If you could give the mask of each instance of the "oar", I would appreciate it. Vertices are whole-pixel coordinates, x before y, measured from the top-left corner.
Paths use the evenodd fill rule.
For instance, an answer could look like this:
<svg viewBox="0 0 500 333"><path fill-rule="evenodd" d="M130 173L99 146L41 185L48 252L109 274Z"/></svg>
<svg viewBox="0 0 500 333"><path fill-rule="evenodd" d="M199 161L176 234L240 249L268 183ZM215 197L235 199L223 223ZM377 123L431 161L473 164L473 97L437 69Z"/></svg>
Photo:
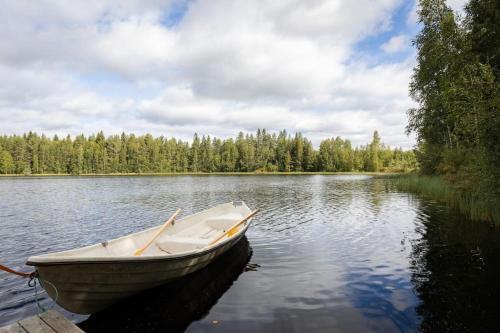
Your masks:
<svg viewBox="0 0 500 333"><path fill-rule="evenodd" d="M150 241L141 248L137 250L134 254L136 256L138 256L142 254L155 240L166 228L175 218L175 217L180 213L181 209L177 209L177 210L164 224L158 231L151 239Z"/></svg>
<svg viewBox="0 0 500 333"><path fill-rule="evenodd" d="M243 219L230 228L222 235L210 243L209 245L212 245L216 243L226 236L227 235L232 234L238 227L256 214L259 210L257 209L249 214Z"/></svg>

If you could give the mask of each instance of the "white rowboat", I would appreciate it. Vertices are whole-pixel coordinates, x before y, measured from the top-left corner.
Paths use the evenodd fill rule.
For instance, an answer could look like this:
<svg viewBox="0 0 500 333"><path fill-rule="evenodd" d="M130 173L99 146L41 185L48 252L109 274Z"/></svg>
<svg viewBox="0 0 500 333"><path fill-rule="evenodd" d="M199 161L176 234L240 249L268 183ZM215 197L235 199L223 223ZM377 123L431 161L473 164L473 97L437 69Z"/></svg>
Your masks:
<svg viewBox="0 0 500 333"><path fill-rule="evenodd" d="M155 287L203 268L239 241L244 235L250 224L253 214L246 204L240 201L220 205L180 219L168 225L159 226L102 243L67 251L52 253L28 258L27 265L35 266L41 283L49 295L62 307L72 312L86 314L97 312L122 299L147 289ZM138 256L136 251L153 239L155 241ZM164 229L158 237L154 237L163 227Z"/></svg>

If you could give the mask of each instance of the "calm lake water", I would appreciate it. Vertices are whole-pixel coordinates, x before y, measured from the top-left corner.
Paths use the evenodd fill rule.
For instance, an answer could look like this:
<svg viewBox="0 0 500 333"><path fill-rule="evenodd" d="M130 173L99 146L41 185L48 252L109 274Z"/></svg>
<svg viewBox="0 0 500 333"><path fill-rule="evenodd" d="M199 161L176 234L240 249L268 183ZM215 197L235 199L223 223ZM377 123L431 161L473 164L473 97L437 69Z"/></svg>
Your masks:
<svg viewBox="0 0 500 333"><path fill-rule="evenodd" d="M359 176L312 175L308 176L227 176L0 178L0 262L18 269L27 270L23 265L28 256L93 244L160 224L179 206L185 215L231 200L243 200L253 209L261 209L244 239L212 265L180 280L129 299L91 317L74 315L55 307L87 331L152 332L156 331L299 332L311 331L340 332L484 331L491 332L498 328L496 318L500 305L500 230L485 223L472 222L441 205L409 194L395 192L388 179ZM0 272L0 326L38 312L34 292L23 279ZM42 306L51 307L53 303L43 291L38 297Z"/></svg>

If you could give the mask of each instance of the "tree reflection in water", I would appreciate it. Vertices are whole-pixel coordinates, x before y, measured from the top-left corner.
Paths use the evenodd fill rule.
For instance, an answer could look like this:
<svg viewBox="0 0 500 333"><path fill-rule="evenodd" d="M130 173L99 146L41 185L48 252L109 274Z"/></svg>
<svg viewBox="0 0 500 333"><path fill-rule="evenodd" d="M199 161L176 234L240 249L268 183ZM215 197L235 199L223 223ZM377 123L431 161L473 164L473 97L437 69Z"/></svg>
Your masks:
<svg viewBox="0 0 500 333"><path fill-rule="evenodd" d="M445 332L493 332L498 330L498 324L497 319L500 302L500 233L497 227L481 222L469 221L455 212L445 209L440 210L434 203L427 204L423 203L423 214L419 215L428 217L417 230L422 234L421 240L414 243L412 252L413 276L412 281L421 300L421 304L417 309L417 313L422 317L420 331Z"/></svg>

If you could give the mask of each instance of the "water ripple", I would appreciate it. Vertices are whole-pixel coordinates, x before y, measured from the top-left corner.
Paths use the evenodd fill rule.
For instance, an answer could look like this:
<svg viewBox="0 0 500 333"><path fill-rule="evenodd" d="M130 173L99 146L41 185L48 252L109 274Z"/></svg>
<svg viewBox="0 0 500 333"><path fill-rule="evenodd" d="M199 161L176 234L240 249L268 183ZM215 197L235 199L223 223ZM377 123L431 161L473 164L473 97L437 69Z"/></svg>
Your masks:
<svg viewBox="0 0 500 333"><path fill-rule="evenodd" d="M440 206L411 195L392 191L385 180L364 176L206 176L99 178L32 178L0 179L0 223L3 238L0 247L4 264L20 269L27 256L61 250L103 241L159 224L179 206L185 215L231 200L243 200L251 207L261 210L247 234L253 253L251 262L244 267L244 272L215 304L203 310L207 314L192 323L186 330L191 331L209 330L213 319L221 323L220 329L231 331L316 330L331 331L415 331L422 325L428 327L434 308L427 294L431 291L443 297L439 290L446 289L434 272L447 276L436 262L436 255L457 255L475 277L490 276L499 249L489 244L500 241L487 231L468 230L462 233L434 222L453 220L449 211ZM0 272L0 325L37 312L33 293L22 280ZM455 236L455 245L450 245L449 238L460 234L474 236L473 240L464 245ZM53 303L43 292L40 296L45 307ZM445 268L456 275L451 260ZM83 317L65 314L78 321ZM450 315L442 314L443 319Z"/></svg>

